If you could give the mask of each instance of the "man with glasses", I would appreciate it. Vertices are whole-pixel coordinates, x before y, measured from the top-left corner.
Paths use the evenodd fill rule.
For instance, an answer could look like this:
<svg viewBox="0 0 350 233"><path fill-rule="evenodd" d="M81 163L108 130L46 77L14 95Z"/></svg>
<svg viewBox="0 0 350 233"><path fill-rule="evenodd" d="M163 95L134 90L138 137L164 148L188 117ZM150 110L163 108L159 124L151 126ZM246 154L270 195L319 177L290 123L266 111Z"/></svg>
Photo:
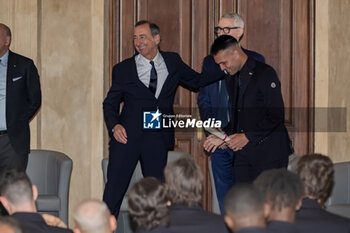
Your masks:
<svg viewBox="0 0 350 233"><path fill-rule="evenodd" d="M202 120L205 120L209 118L213 118L221 120L222 124L222 128L225 128L230 120L231 113L229 106L229 99L224 79L202 88L201 89L198 96L198 104ZM212 168L214 179L217 196L221 213L224 213L223 205L223 201L226 194L233 184L234 183L233 168L234 152L229 148L223 146L223 147L216 149L211 155ZM241 16L235 13L227 13L222 16L214 30L216 36L218 37L222 35L229 35L235 38L238 42L243 38L244 32L244 22ZM204 59L202 68L203 72L213 69L221 69L215 62L212 56L208 56ZM241 47L245 54L261 62L265 62L265 58L259 53L245 49Z"/></svg>

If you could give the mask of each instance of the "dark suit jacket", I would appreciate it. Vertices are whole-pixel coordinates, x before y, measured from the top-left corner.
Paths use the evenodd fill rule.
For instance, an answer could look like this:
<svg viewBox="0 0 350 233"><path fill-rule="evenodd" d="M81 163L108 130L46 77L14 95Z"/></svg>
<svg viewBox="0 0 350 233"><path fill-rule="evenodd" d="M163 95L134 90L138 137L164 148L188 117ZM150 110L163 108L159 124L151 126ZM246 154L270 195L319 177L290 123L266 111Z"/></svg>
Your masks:
<svg viewBox="0 0 350 233"><path fill-rule="evenodd" d="M228 229L225 224L224 220L222 216L211 213L204 210L200 206L194 207L187 207L180 205L174 205L171 207L170 220L170 228L172 232L185 233L229 233Z"/></svg>
<svg viewBox="0 0 350 233"><path fill-rule="evenodd" d="M280 82L274 69L268 65L257 61L249 56L246 62L240 71L240 93L236 102L236 91L234 85L234 80L236 76L226 79L226 83L228 90L232 107L232 114L237 107L237 133L244 133L250 142L241 150L237 151L236 154L246 157L252 164L263 166L274 161L279 161L288 157L292 152L289 137L286 129L284 125L284 105L282 97ZM234 124L234 118L225 130L228 135L233 134Z"/></svg>
<svg viewBox="0 0 350 233"><path fill-rule="evenodd" d="M339 216L334 214L327 211L318 204L316 200L306 198L303 200L301 208L296 214L296 226L299 232L300 233L307 233L311 232L324 233L350 233L350 220L344 217Z"/></svg>
<svg viewBox="0 0 350 233"><path fill-rule="evenodd" d="M69 229L57 227L53 227L46 224L46 223L40 214L36 213L26 212L17 212L12 215L13 219L14 218L25 228L26 232L27 233L71 233L73 232Z"/></svg>
<svg viewBox="0 0 350 233"><path fill-rule="evenodd" d="M218 119L218 115L219 101L219 81L214 83L206 86L200 89L198 96L197 102L199 107L201 118L203 120L210 118L214 118ZM220 70L220 67L215 62L212 56L208 56L203 59L202 70L203 72L207 72L209 70ZM242 48L243 51L249 56L261 62L265 63L265 58L259 53Z"/></svg>
<svg viewBox="0 0 350 233"><path fill-rule="evenodd" d="M113 76L112 85L103 103L103 107L105 120L109 133L112 139L112 130L116 124L120 124L125 128L128 137L128 141L136 141L142 135L143 129L143 111L148 110L156 110L158 107L161 113L169 115L174 114L173 109L173 103L176 90L179 83L196 88L203 86L218 80L224 77L224 73L220 71L212 71L201 75L197 73L184 63L177 53L169 52L161 52L168 70L169 74L163 86L158 99L152 93L139 79L134 56L119 63L114 66L112 76ZM162 129L158 131L163 134L163 139L166 147L170 149L174 144L174 136L173 129ZM124 100L124 107L119 115L119 105Z"/></svg>
<svg viewBox="0 0 350 233"><path fill-rule="evenodd" d="M257 227L245 227L247 228L243 228L239 230L236 232L234 233L267 233L267 232L265 228ZM281 233L283 233L282 231Z"/></svg>
<svg viewBox="0 0 350 233"><path fill-rule="evenodd" d="M295 224L289 222L283 221L269 221L266 228L268 233L299 233L297 229Z"/></svg>
<svg viewBox="0 0 350 233"><path fill-rule="evenodd" d="M8 61L7 76L6 99L6 121L8 134L11 143L15 151L19 154L28 154L30 149L30 136L29 123L30 121L38 110L41 104L41 93L39 77L37 70L32 60L18 54L9 51Z"/></svg>

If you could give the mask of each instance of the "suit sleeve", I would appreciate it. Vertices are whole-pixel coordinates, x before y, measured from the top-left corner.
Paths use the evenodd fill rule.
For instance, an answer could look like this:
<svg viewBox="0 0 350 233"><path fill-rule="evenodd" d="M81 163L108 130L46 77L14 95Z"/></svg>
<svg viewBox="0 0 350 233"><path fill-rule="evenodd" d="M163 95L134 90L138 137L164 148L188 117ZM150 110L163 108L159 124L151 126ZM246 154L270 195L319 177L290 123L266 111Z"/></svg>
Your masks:
<svg viewBox="0 0 350 233"><path fill-rule="evenodd" d="M119 74L117 66L116 65L113 69L112 74L112 85L103 103L103 109L105 120L108 130L109 134L112 134L112 129L113 129L115 125L120 124L119 113L120 108L120 104L122 101L124 93L123 92L123 85L121 81L121 77L118 76Z"/></svg>
<svg viewBox="0 0 350 233"><path fill-rule="evenodd" d="M26 82L27 92L28 110L28 114L27 112L28 119L32 119L40 107L41 105L41 92L40 81L37 69L34 64L32 60L30 60L29 64L26 70Z"/></svg>
<svg viewBox="0 0 350 233"><path fill-rule="evenodd" d="M195 71L182 61L182 60L178 54L176 54L177 71L176 71L180 81L181 82L193 88L199 88L210 84L216 81L218 81L225 78L225 73L220 70L216 69L210 69L205 71L207 72L203 72L200 74Z"/></svg>
<svg viewBox="0 0 350 233"><path fill-rule="evenodd" d="M207 85L209 86L202 87L198 95L197 102L199 108L200 114L202 120L206 120L209 118L213 117L214 113L213 112L213 107L211 102L209 93L210 93L211 86ZM207 72L209 65L210 67L209 60L211 57L208 56L203 60L202 71L203 73ZM215 66L215 61L214 64Z"/></svg>
<svg viewBox="0 0 350 233"><path fill-rule="evenodd" d="M267 69L259 84L259 88L263 95L264 101L263 112L264 110L264 116L261 120L255 127L255 128L245 133L247 138L254 144L260 141L265 139L268 135L277 130L281 128L279 127L284 124L284 105L281 90L281 85L276 73L272 68ZM252 109L252 112L249 114L253 114L257 109Z"/></svg>

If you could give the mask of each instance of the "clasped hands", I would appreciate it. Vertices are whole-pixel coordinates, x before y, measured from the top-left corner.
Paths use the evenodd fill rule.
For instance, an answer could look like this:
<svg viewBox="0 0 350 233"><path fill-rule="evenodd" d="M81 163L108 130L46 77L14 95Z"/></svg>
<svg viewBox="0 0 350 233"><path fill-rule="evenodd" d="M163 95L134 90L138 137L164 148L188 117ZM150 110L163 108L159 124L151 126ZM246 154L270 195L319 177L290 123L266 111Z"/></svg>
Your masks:
<svg viewBox="0 0 350 233"><path fill-rule="evenodd" d="M209 135L206 139L203 145L204 149L208 152L213 152L218 148L224 149L228 147L234 151L236 151L240 150L245 146L246 146L249 141L247 137L246 137L244 133L239 133L237 134L233 134L229 136L230 140L226 141L226 142L214 135Z"/></svg>

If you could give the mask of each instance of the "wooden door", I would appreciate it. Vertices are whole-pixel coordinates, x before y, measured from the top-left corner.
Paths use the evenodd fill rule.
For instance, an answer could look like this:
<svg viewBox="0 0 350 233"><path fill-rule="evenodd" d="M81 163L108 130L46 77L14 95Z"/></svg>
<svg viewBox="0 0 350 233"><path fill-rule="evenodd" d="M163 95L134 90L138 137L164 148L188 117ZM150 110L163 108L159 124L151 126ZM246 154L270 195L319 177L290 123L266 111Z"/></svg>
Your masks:
<svg viewBox="0 0 350 233"><path fill-rule="evenodd" d="M313 106L313 11L313 0L160 0L111 0L110 25L110 66L133 55L134 51L132 39L133 27L138 20L147 19L157 24L161 30L161 49L165 51L173 51L179 53L183 60L195 70L200 71L203 58L208 54L210 46L214 39L213 29L222 14L234 11L242 15L246 23L246 30L242 44L245 48L257 51L264 55L267 63L275 68L282 82L282 90L286 108L286 124L289 130L296 152L301 154L313 151L313 134L310 130L313 123L313 115L311 111L299 111ZM192 154L201 167L206 176L203 206L208 210L211 206L211 191L208 167L208 157L202 148L204 133L200 130L194 130L190 131L176 130L175 150L186 152ZM197 104L197 94L179 86L174 103L175 112L189 114L194 117L198 115Z"/></svg>

